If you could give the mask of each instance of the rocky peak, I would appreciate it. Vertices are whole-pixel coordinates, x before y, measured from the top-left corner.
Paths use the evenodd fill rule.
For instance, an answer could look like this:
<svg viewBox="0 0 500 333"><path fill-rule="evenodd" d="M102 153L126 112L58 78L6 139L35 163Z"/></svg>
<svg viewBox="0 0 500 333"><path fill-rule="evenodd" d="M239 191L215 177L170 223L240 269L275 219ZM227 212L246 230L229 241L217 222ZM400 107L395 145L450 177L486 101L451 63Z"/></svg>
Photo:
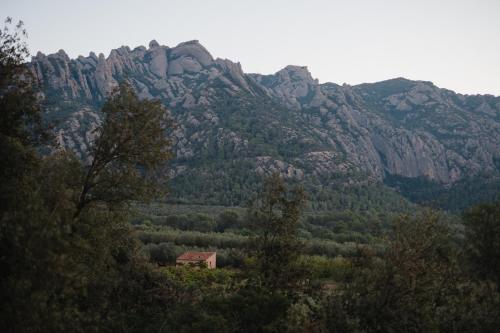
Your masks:
<svg viewBox="0 0 500 333"><path fill-rule="evenodd" d="M414 111L423 107L434 108L438 105L445 105L449 106L453 102L449 100L448 95L457 95L449 91L436 87L432 82L426 81L413 81L403 78L397 78L372 84L365 84L355 87L362 87L362 94L370 96L373 99L385 104L388 109L392 108L396 111L401 112L405 112Z"/></svg>
<svg viewBox="0 0 500 333"><path fill-rule="evenodd" d="M108 55L108 59L111 58L116 58L125 57L129 56L131 51L129 47L127 46L121 46L121 47L116 49L112 49L109 56Z"/></svg>
<svg viewBox="0 0 500 333"><path fill-rule="evenodd" d="M160 46L158 42L155 40L151 40L149 43L149 48L151 49L156 48Z"/></svg>
<svg viewBox="0 0 500 333"><path fill-rule="evenodd" d="M48 58L61 61L64 62L69 62L70 60L69 56L66 53L63 49L61 49L57 52L52 54L46 55L40 52L37 53L36 57L33 58L36 59L41 59Z"/></svg>
<svg viewBox="0 0 500 333"><path fill-rule="evenodd" d="M149 56L149 69L152 73L161 78L166 78L168 70L168 66L167 51L168 47L164 46L160 46L156 41L157 40L152 40L149 44L149 48L146 52Z"/></svg>
<svg viewBox="0 0 500 333"><path fill-rule="evenodd" d="M112 50L107 58L102 53L97 55L91 51L88 57L80 56L75 59L70 59L64 51L46 56L40 53L32 59L30 66L40 81L46 85L45 90L53 96L61 96L65 99L81 98L91 101L103 101L112 89L127 76L141 98L159 98L168 101L169 106L182 105L186 107L193 107L199 104L207 105L210 92L194 98L192 91L207 86L207 82L214 82L218 85L223 84L231 92L245 91L254 93L248 82L248 76L244 74L239 63L234 63L229 60L218 60L216 63L210 53L196 40L185 42L171 48L160 44L152 39L147 48L142 45L131 50L127 45Z"/></svg>
<svg viewBox="0 0 500 333"><path fill-rule="evenodd" d="M70 59L66 52L62 49L60 49L57 53L57 54L59 57L60 58L66 60L64 61L69 61Z"/></svg>
<svg viewBox="0 0 500 333"><path fill-rule="evenodd" d="M91 51L89 54L89 58L91 58L96 61L98 60L96 59L98 59L96 54L94 53L96 52Z"/></svg>
<svg viewBox="0 0 500 333"><path fill-rule="evenodd" d="M306 66L299 66L289 65L272 75L266 75L252 74L251 77L260 85L264 87L268 94L279 98L288 106L297 109L302 107L306 99L310 99L318 91L318 80L313 79L311 74Z"/></svg>
<svg viewBox="0 0 500 333"><path fill-rule="evenodd" d="M32 61L39 59L44 59L42 58L46 57L46 55L40 51L38 51L35 57L32 57L33 60Z"/></svg>
<svg viewBox="0 0 500 333"><path fill-rule="evenodd" d="M227 59L222 59L218 58L214 61L219 67L223 73L226 73L233 82L238 86L242 88L247 91L251 91L246 79L240 63L235 63Z"/></svg>
<svg viewBox="0 0 500 333"><path fill-rule="evenodd" d="M279 82L285 83L292 82L299 82L311 85L317 85L318 81L314 79L306 66L302 66L288 65L283 69L279 71L275 74Z"/></svg>
<svg viewBox="0 0 500 333"><path fill-rule="evenodd" d="M178 44L177 46L172 49L170 55L172 59L186 57L192 57L203 66L208 66L212 64L214 60L210 53L206 49L206 48L201 45L198 40L193 40Z"/></svg>

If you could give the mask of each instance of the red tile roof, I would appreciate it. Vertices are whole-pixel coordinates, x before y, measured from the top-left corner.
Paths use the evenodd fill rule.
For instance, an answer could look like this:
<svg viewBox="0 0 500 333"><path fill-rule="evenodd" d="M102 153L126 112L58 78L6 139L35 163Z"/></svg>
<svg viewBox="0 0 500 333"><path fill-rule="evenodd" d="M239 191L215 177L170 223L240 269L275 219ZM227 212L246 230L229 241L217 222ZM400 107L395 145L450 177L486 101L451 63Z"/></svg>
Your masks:
<svg viewBox="0 0 500 333"><path fill-rule="evenodd" d="M215 252L193 252L189 251L184 253L177 258L177 260L196 261L204 261L211 257L213 255L217 253Z"/></svg>

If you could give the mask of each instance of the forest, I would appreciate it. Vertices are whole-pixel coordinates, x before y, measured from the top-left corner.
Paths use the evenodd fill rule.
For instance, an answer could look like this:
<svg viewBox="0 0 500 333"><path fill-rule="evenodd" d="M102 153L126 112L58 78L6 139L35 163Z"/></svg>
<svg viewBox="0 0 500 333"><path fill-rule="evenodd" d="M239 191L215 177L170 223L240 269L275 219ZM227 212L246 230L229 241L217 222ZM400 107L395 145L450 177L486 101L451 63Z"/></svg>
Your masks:
<svg viewBox="0 0 500 333"><path fill-rule="evenodd" d="M308 193L298 184L289 184L276 173L261 179L258 194L246 207L192 205L168 202L168 164L171 159L169 129L174 125L160 101L140 99L125 80L114 90L102 107L103 121L93 132L94 138L86 160L81 160L71 151L58 146L53 126L44 118L38 84L23 62L28 55L22 23L16 24L9 20L0 32L0 229L0 325L1 332L498 332L500 325L500 206L498 202L478 204L458 214L405 203L395 211L353 210L315 211L308 202ZM218 269L175 266L175 258L186 250L217 251Z"/></svg>

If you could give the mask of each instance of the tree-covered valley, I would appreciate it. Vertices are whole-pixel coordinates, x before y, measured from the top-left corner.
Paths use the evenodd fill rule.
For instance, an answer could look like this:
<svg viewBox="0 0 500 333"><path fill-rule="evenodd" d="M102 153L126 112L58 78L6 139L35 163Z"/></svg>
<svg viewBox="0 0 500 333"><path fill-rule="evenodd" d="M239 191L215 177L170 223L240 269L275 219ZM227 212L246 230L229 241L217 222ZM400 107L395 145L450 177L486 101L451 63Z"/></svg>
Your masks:
<svg viewBox="0 0 500 333"><path fill-rule="evenodd" d="M427 82L398 79L356 86L317 83L304 67L290 66L273 75L246 74L230 60L215 59L196 41L169 48L152 41L148 47L114 49L106 60L103 55L70 59L63 51L47 56L38 53L29 63L23 25L8 19L0 32L0 331L6 332L497 332L500 326L500 163L500 97L460 95ZM176 265L176 258L187 251L217 252L217 268Z"/></svg>

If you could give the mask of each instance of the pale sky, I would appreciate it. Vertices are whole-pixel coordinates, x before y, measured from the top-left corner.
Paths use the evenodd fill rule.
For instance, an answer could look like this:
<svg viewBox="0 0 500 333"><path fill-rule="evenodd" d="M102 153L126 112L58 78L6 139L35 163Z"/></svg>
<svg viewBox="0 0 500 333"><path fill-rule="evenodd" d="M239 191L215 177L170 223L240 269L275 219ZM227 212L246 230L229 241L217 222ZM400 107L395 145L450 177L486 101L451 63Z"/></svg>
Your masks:
<svg viewBox="0 0 500 333"><path fill-rule="evenodd" d="M0 0L0 16L23 20L29 34L28 42L33 55L40 50L45 53L52 53L63 48L72 58L81 54L86 56L91 51L108 55L111 49L124 45L134 47L148 44L151 39L172 47L183 41L198 39L214 57L227 58L241 63L245 72L272 74L289 64L308 66L313 76L323 82L356 84L379 81L396 77L432 81L438 86L469 94L486 93L500 96L500 0L295 0L162 0L88 0L82 1L60 0Z"/></svg>

